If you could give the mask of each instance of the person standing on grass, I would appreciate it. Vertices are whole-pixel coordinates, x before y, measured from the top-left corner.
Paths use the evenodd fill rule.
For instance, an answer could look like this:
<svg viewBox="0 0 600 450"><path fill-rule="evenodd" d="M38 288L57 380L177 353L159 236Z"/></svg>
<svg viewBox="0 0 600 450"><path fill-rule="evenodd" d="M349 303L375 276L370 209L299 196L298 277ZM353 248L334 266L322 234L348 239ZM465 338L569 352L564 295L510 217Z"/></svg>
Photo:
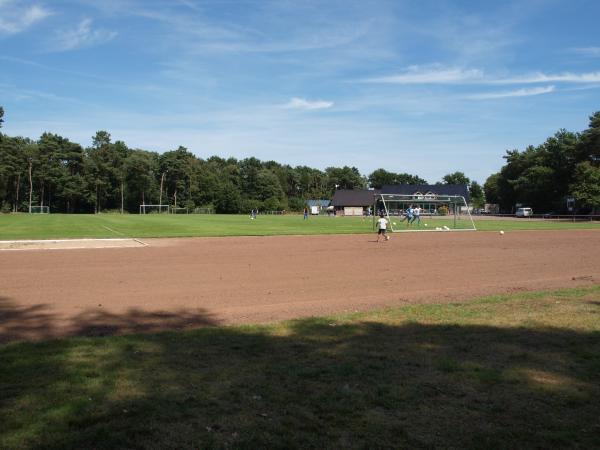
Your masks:
<svg viewBox="0 0 600 450"><path fill-rule="evenodd" d="M304 207L304 217L303 215L304 220L307 220L308 218L308 208L306 207Z"/></svg>
<svg viewBox="0 0 600 450"><path fill-rule="evenodd" d="M381 236L383 236L384 241L385 241L389 240L389 236L386 234L387 230L387 225L388 221L387 220L382 213L377 221L377 230L378 228L377 242L379 242Z"/></svg>
<svg viewBox="0 0 600 450"><path fill-rule="evenodd" d="M420 218L421 208L418 206L413 209L413 217L412 221L414 222L416 221L418 226L420 226Z"/></svg>
<svg viewBox="0 0 600 450"><path fill-rule="evenodd" d="M411 225L409 224L413 221L414 217L414 212L413 205L410 205L408 209L406 211L406 217L407 227Z"/></svg>

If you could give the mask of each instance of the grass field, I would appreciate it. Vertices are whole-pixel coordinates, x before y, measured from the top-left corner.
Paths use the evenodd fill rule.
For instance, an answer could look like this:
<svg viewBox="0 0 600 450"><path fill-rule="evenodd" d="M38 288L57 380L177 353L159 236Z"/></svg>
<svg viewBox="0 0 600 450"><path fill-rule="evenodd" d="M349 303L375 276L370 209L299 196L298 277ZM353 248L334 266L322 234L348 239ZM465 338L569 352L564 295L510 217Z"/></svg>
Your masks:
<svg viewBox="0 0 600 450"><path fill-rule="evenodd" d="M260 216L255 220L251 220L245 215L125 215L114 214L78 215L52 214L48 215L6 214L0 216L0 240L69 238L166 237L273 235L346 234L372 232L372 222L370 218L340 217L313 217L305 221L298 215L274 216ZM521 219L486 220L476 220L477 229L485 231L495 231L561 229L600 229L600 222L562 222ZM424 217L421 229L432 229L446 225L452 227L452 219L433 219ZM458 225L466 228L469 224L459 221ZM403 224L398 223L398 228L404 228Z"/></svg>
<svg viewBox="0 0 600 450"><path fill-rule="evenodd" d="M0 449L40 448L55 449L86 448L413 448L417 447L492 448L600 448L600 286L570 290L487 298L463 304L421 305L343 316L297 320L266 326L214 327L185 332L98 338L77 338L36 343L14 343L0 348Z"/></svg>

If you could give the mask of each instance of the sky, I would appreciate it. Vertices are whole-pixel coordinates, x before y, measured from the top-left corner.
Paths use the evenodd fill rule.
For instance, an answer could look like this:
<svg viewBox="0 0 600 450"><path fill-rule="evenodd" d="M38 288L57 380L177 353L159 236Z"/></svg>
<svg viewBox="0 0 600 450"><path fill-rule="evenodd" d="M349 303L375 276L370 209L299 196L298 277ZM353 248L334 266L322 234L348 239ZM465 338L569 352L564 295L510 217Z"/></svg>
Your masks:
<svg viewBox="0 0 600 450"><path fill-rule="evenodd" d="M4 133L37 139L44 131L56 133L88 147L95 132L103 129L132 148L163 152L183 146L198 156L249 157L323 169L329 166L356 166L365 176L377 168L420 175L431 183L456 170L481 183L502 167L505 151L539 144L559 130L582 131L589 125L589 116L600 109L600 2L578 0L500 1L307 0L0 0L0 105L5 109Z"/></svg>

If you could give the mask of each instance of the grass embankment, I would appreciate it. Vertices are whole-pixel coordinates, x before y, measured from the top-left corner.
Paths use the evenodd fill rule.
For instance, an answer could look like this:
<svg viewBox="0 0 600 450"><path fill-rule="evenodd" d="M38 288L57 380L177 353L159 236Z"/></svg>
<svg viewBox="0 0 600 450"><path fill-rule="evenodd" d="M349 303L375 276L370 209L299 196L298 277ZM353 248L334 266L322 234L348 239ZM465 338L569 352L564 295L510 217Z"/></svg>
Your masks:
<svg viewBox="0 0 600 450"><path fill-rule="evenodd" d="M271 216L260 216L255 220L251 220L245 215L121 215L117 214L77 215L52 214L48 215L7 214L0 216L0 240L78 238L163 237L282 235L340 234L369 233L373 231L371 218L343 217L313 217L304 221L301 215ZM486 220L475 221L477 228L486 231L510 230L567 229L600 229L600 223L584 222L565 222L530 220ZM446 225L453 228L453 220L449 218L437 219L423 217L421 228L430 230ZM471 225L464 220L457 223L459 227L467 228ZM406 229L404 224L392 219L398 222L398 229ZM411 228L419 228L415 224Z"/></svg>
<svg viewBox="0 0 600 450"><path fill-rule="evenodd" d="M0 448L301 448L369 448L434 447L513 448L600 447L600 286L583 289L488 298L468 304L422 305L340 317L305 319L266 326L219 327L183 332L98 338L77 338L39 343L14 343L0 348ZM3 316L19 322L19 327L43 327L43 317L27 325L8 312Z"/></svg>

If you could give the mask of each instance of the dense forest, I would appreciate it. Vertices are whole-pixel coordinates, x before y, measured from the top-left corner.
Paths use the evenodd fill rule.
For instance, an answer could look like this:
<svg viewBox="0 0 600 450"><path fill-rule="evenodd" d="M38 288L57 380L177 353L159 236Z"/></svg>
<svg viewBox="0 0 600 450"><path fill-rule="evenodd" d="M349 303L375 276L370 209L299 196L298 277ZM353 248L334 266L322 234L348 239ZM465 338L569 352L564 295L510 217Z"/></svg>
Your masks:
<svg viewBox="0 0 600 450"><path fill-rule="evenodd" d="M490 176L484 184L486 202L499 204L502 212L513 212L517 204L532 207L535 212L567 212L567 198L574 198L573 212L586 213L600 212L600 111L590 117L589 128L578 134L562 129L539 146L528 146L524 151L510 150L504 156L506 163L499 172Z"/></svg>
<svg viewBox="0 0 600 450"><path fill-rule="evenodd" d="M252 157L241 160L212 156L205 159L199 158L183 147L162 153L129 148L122 140L113 142L108 131L97 131L90 148L86 148L63 137L52 133L45 133L36 141L26 138L8 136L0 133L0 207L3 212L28 211L30 205L49 206L52 213L86 213L116 211L138 213L140 204L167 204L192 210L196 208L209 208L218 213L248 212L253 209L266 210L301 210L309 199L331 198L335 189L356 189L396 182L419 183L426 181L416 175L391 173L381 169L366 177L353 167L331 167L321 170L303 166L292 167L273 161L261 161Z"/></svg>
<svg viewBox="0 0 600 450"><path fill-rule="evenodd" d="M213 156L201 159L183 147L161 153L129 148L123 141L113 141L107 131L98 131L93 138L91 147L87 148L56 134L44 133L37 141L21 137L11 137L0 133L0 212L28 211L30 205L49 206L53 213L139 212L139 204L167 204L190 209L209 208L218 213L241 213L256 209L263 211L286 210L301 210L309 199L331 198L335 189L378 188L385 184L424 184L428 182L417 175L390 172L379 168L366 177L355 167L331 167L321 170L305 166L291 166L250 157L242 160ZM566 210L566 197L574 197L578 211L587 212L600 208L600 112L590 117L590 127L580 134L561 130L537 147L530 146L525 151L507 150L505 167L487 179L483 188L460 172L448 173L439 183L468 184L473 205L480 208L484 202L500 204L502 212L512 212L518 203L532 207L537 212ZM4 111L0 106L0 128L4 120Z"/></svg>

